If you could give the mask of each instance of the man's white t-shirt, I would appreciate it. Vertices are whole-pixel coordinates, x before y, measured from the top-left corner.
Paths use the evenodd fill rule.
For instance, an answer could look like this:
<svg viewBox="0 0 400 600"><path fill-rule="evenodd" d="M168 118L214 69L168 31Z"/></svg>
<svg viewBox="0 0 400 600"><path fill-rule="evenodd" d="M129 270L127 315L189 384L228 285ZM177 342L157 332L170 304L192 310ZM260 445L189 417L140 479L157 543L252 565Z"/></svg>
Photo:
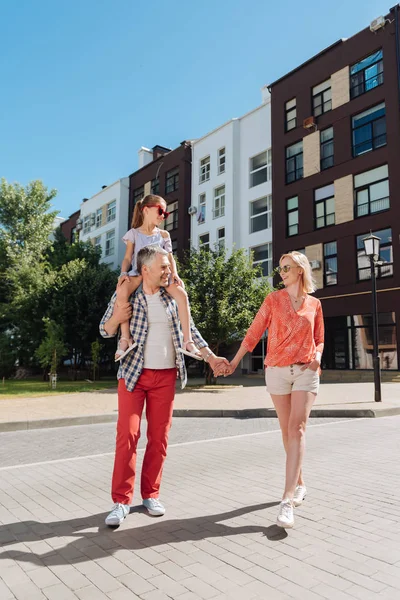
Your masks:
<svg viewBox="0 0 400 600"><path fill-rule="evenodd" d="M147 338L144 347L144 368L151 369L167 369L176 367L176 354L171 331L165 307L160 298L160 291L152 295L145 294L148 310L148 329Z"/></svg>

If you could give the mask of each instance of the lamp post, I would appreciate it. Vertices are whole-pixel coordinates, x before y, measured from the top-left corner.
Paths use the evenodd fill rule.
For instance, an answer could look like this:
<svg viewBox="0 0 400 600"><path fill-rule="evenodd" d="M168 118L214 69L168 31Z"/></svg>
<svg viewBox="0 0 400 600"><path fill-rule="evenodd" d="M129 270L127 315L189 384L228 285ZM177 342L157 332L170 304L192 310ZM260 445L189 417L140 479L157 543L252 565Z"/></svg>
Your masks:
<svg viewBox="0 0 400 600"><path fill-rule="evenodd" d="M372 295L373 339L373 360L374 376L375 398L375 402L381 402L381 381L380 362L378 340L378 319L377 300L376 277L376 265L380 255L380 240L381 239L371 234L367 237L363 239L366 257L369 257L370 261L372 285Z"/></svg>

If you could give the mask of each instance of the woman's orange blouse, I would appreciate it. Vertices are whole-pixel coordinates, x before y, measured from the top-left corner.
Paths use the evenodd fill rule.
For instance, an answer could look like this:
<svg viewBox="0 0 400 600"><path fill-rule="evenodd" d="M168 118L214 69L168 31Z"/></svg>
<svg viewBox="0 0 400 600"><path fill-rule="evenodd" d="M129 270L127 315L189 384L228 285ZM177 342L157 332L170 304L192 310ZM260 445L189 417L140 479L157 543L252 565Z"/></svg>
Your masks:
<svg viewBox="0 0 400 600"><path fill-rule="evenodd" d="M321 304L319 299L306 294L304 302L298 311L294 309L288 293L285 288L271 293L266 297L243 341L242 346L251 353L267 328L268 336L267 353L265 361L265 366L286 366L297 363L309 363L315 358L316 352L322 353L324 345L324 324Z"/></svg>

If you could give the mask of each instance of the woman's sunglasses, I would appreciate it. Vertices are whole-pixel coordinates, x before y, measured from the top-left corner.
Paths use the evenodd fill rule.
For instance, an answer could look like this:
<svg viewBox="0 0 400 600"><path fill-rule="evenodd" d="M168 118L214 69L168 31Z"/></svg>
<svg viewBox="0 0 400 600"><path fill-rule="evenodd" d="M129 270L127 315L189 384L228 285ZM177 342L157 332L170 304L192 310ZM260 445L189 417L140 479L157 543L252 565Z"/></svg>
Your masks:
<svg viewBox="0 0 400 600"><path fill-rule="evenodd" d="M159 216L163 216L165 220L166 219L167 219L170 214L169 212L163 210L163 208L159 205L158 205L149 204L145 206L149 208L151 207L155 207L158 208L158 212ZM143 208L145 208L144 206Z"/></svg>
<svg viewBox="0 0 400 600"><path fill-rule="evenodd" d="M287 265L282 266L284 267L278 266L277 269L276 269L278 273L285 272L283 273L287 273L289 272L291 268L296 268L298 267Z"/></svg>

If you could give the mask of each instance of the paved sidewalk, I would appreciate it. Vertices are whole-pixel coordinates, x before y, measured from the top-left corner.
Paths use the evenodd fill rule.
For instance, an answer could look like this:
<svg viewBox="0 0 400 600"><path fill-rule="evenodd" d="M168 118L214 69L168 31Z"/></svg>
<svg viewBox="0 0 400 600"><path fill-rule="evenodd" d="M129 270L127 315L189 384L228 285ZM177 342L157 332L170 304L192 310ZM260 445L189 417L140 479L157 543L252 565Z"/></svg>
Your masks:
<svg viewBox="0 0 400 600"><path fill-rule="evenodd" d="M400 596L399 498L400 478L398 458L398 435L400 416L380 419L357 419L309 427L305 471L308 490L306 501L296 511L295 528L287 533L277 528L275 523L284 477L284 457L279 430L207 441L171 445L165 468L161 497L168 509L164 518L151 518L140 509L140 497L137 488L133 511L116 531L105 527L104 518L110 508L109 489L114 453L0 468L0 600L322 600L398 600Z"/></svg>
<svg viewBox="0 0 400 600"><path fill-rule="evenodd" d="M34 398L17 398L0 400L0 431L63 426L116 421L117 414L117 397L116 388L97 392L59 395ZM270 397L267 393L261 379L245 380L245 385L239 385L244 380L232 380L236 385L221 385L211 389L186 388L182 393L178 387L175 402L174 416L203 417L237 417L248 418L276 416ZM312 414L316 417L374 417L400 414L400 383L382 383L383 403L374 403L374 383L322 383Z"/></svg>

